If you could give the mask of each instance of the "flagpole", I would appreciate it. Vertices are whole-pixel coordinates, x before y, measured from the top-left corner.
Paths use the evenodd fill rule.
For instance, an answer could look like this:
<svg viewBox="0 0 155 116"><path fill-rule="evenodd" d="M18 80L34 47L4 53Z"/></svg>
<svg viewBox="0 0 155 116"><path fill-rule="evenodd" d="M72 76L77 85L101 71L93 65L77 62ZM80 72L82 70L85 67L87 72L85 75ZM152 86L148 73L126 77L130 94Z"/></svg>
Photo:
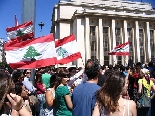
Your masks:
<svg viewBox="0 0 155 116"><path fill-rule="evenodd" d="M15 13L15 26L18 26L18 21Z"/></svg>

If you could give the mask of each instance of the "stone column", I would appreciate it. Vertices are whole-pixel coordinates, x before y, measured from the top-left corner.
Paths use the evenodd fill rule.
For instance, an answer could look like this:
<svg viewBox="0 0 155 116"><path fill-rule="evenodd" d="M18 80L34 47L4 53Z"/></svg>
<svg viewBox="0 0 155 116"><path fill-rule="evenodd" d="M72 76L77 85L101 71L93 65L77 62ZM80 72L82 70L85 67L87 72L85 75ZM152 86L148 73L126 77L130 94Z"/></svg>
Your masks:
<svg viewBox="0 0 155 116"><path fill-rule="evenodd" d="M111 42L112 48L113 50L116 46L116 42L115 31L115 20L113 18L112 20L111 33ZM112 64L116 64L117 62L116 56L114 56L116 55L112 56L113 61L112 59Z"/></svg>
<svg viewBox="0 0 155 116"><path fill-rule="evenodd" d="M123 44L124 43L124 39L123 32L124 34L123 29L121 26L120 31L120 37L121 43L119 44ZM125 62L125 56L121 56L121 64L124 64Z"/></svg>
<svg viewBox="0 0 155 116"><path fill-rule="evenodd" d="M123 31L124 39L124 43L128 42L130 40L128 40L127 27L127 21L125 19L123 22ZM129 56L124 56L124 60L127 64L128 62ZM124 64L125 64L125 63L124 62Z"/></svg>
<svg viewBox="0 0 155 116"><path fill-rule="evenodd" d="M77 46L78 48L76 49L79 49L82 56L82 58L78 59L76 63L76 61L73 62L74 65L77 65L77 67L83 67L85 63L85 48L84 33L84 27L81 25L82 19L77 17L76 18L73 22L73 32L77 41Z"/></svg>
<svg viewBox="0 0 155 116"><path fill-rule="evenodd" d="M136 47L135 36L135 32L133 27L132 29L132 35L133 33L132 38L132 43L133 51L133 55L132 59L135 64L136 54Z"/></svg>
<svg viewBox="0 0 155 116"><path fill-rule="evenodd" d="M85 58L86 61L91 58L91 53L90 40L90 36L89 38L90 32L89 19L88 17L85 17L84 29L84 33L85 39L84 38L85 42L85 56L86 60Z"/></svg>
<svg viewBox="0 0 155 116"><path fill-rule="evenodd" d="M111 32L112 28L110 27L108 28L108 32L109 44L109 51L113 50L112 49L112 41ZM109 64L113 64L112 61L112 55L109 55Z"/></svg>
<svg viewBox="0 0 155 116"><path fill-rule="evenodd" d="M135 59L137 59L134 61L139 62L140 62L140 49L139 36L139 28L138 21L135 21L135 39L136 43L135 41L136 45L135 48L136 48L135 52L136 51Z"/></svg>
<svg viewBox="0 0 155 116"><path fill-rule="evenodd" d="M146 39L145 43L146 42L145 46L146 52L146 61L144 62L149 61L150 57L151 59L151 55L150 42L150 31L149 22L146 22L146 31L145 32L146 34L145 39L146 37L145 41Z"/></svg>
<svg viewBox="0 0 155 116"><path fill-rule="evenodd" d="M102 20L103 19L99 18L98 30L99 34L98 32L99 37L98 35L99 43L99 54L100 64L103 65L104 63L104 56L103 43L103 31Z"/></svg>
<svg viewBox="0 0 155 116"><path fill-rule="evenodd" d="M99 40L99 26L96 26L95 32L96 42L96 51L95 56L96 54L96 59L100 60L99 59L99 43L100 45Z"/></svg>

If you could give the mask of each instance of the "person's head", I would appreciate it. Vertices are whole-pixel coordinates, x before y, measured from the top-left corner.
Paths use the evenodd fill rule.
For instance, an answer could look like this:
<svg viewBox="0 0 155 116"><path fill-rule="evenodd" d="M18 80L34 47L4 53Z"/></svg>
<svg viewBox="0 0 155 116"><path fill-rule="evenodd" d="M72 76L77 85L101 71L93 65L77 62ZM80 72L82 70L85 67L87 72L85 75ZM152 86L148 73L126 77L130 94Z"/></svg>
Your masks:
<svg viewBox="0 0 155 116"><path fill-rule="evenodd" d="M113 69L113 65L110 64L108 67L110 68L108 69Z"/></svg>
<svg viewBox="0 0 155 116"><path fill-rule="evenodd" d="M57 86L60 86L58 85L62 82L61 81L57 82L56 79L57 81L57 76L56 75L52 75L50 79L50 87L53 88L57 88ZM61 79L60 78L60 80L61 80Z"/></svg>
<svg viewBox="0 0 155 116"><path fill-rule="evenodd" d="M20 70L14 70L12 74L12 76L14 83L18 82L22 82L24 80L24 76L22 71Z"/></svg>
<svg viewBox="0 0 155 116"><path fill-rule="evenodd" d="M95 79L96 79L100 76L100 72L101 66L98 60L94 59L96 60L90 59L88 59L85 66L85 72L88 78L88 80Z"/></svg>
<svg viewBox="0 0 155 116"><path fill-rule="evenodd" d="M104 84L97 93L97 101L99 104L99 108L101 113L103 106L106 110L114 112L118 110L119 106L119 105L118 101L121 96L122 95L126 93L128 85L127 78L125 78L125 76L122 72L118 71L114 71L110 74L109 74Z"/></svg>
<svg viewBox="0 0 155 116"><path fill-rule="evenodd" d="M149 74L149 70L145 68L144 68L140 70L139 75L140 78L144 78L145 76Z"/></svg>
<svg viewBox="0 0 155 116"><path fill-rule="evenodd" d="M44 73L44 69L42 68L38 68L38 71L36 71L42 74Z"/></svg>
<svg viewBox="0 0 155 116"><path fill-rule="evenodd" d="M139 74L139 78L145 78L148 84L150 84L150 73L148 69L144 68L142 69L141 69Z"/></svg>
<svg viewBox="0 0 155 116"><path fill-rule="evenodd" d="M71 67L67 70L69 70L70 76L71 77L75 75L76 73L76 67Z"/></svg>
<svg viewBox="0 0 155 116"><path fill-rule="evenodd" d="M0 72L0 112L1 114L4 110L4 106L6 106L6 104L4 103L8 102L8 100L6 96L8 96L6 95L13 92L14 94L14 90L15 86L13 81L11 77L7 76L9 75L2 72Z"/></svg>
<svg viewBox="0 0 155 116"><path fill-rule="evenodd" d="M108 65L103 65L102 68L102 70L106 70L105 71L109 69Z"/></svg>
<svg viewBox="0 0 155 116"><path fill-rule="evenodd" d="M51 70L50 72L50 68L46 67L44 71L46 73L50 74Z"/></svg>
<svg viewBox="0 0 155 116"><path fill-rule="evenodd" d="M120 70L121 72L125 71L125 66L121 65L120 66Z"/></svg>
<svg viewBox="0 0 155 116"><path fill-rule="evenodd" d="M153 67L153 62L149 62L148 65L149 67Z"/></svg>
<svg viewBox="0 0 155 116"><path fill-rule="evenodd" d="M51 68L51 74L55 74L56 70L56 69L53 65Z"/></svg>
<svg viewBox="0 0 155 116"><path fill-rule="evenodd" d="M38 72L36 74L36 78L35 82L38 83L42 83L42 73Z"/></svg>
<svg viewBox="0 0 155 116"><path fill-rule="evenodd" d="M24 71L24 75L28 78L30 78L31 74L31 70L29 69L25 69Z"/></svg>
<svg viewBox="0 0 155 116"><path fill-rule="evenodd" d="M60 69L58 74L57 75L57 81L59 84L60 86L60 84L67 85L69 80L70 75L68 70L66 69L62 69L64 68Z"/></svg>
<svg viewBox="0 0 155 116"><path fill-rule="evenodd" d="M18 82L16 83L15 84L15 93L20 96L24 99L28 99L28 90L26 90L25 86L22 84L24 83Z"/></svg>

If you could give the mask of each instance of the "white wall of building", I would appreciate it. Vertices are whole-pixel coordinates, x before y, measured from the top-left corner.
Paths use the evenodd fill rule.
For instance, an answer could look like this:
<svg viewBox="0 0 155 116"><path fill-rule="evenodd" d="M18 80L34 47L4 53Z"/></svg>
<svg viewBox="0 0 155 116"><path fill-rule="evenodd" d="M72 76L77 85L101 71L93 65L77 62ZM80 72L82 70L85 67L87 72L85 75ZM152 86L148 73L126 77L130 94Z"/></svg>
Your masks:
<svg viewBox="0 0 155 116"><path fill-rule="evenodd" d="M60 1L55 7L54 14L53 19L54 17L53 23L55 27L55 38L60 39L69 35L73 33L76 37L79 49L82 55L82 59L80 59L72 63L73 64L79 66L83 66L83 65L87 59L91 58L92 53L90 43L90 26L95 26L96 38L97 45L96 52L96 56L100 61L103 66L104 62L104 55L105 51L103 51L104 46L103 43L104 38L103 37L103 27L108 27L109 50L112 50L116 45L116 34L115 29L120 27L120 35L121 43L124 43L128 41L128 29L131 29L132 35L129 41L132 41L133 53L132 59L134 62L138 62L142 61L141 52L140 54L141 44L145 45L143 46L144 53L144 62L151 58L151 54L155 54L150 51L151 48L149 47L150 43L150 29L155 30L155 16L155 12L152 8L151 4L147 3L140 2L136 2L121 0L110 0L106 1L100 0L70 0L68 1ZM109 64L115 64L119 58L116 56L109 56ZM121 60L123 64L128 61L129 57L124 55ZM143 43L140 42L140 29L143 29ZM154 42L155 44L155 31L154 32Z"/></svg>

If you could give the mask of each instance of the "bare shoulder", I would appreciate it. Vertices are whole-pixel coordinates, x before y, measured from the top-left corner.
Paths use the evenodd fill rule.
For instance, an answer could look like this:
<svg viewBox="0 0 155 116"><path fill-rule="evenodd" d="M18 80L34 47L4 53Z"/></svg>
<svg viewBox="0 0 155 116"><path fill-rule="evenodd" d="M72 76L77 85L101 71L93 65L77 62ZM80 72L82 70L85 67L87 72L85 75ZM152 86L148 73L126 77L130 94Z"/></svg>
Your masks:
<svg viewBox="0 0 155 116"><path fill-rule="evenodd" d="M129 100L129 105L131 109L135 109L136 108L136 104L135 101L131 100Z"/></svg>

